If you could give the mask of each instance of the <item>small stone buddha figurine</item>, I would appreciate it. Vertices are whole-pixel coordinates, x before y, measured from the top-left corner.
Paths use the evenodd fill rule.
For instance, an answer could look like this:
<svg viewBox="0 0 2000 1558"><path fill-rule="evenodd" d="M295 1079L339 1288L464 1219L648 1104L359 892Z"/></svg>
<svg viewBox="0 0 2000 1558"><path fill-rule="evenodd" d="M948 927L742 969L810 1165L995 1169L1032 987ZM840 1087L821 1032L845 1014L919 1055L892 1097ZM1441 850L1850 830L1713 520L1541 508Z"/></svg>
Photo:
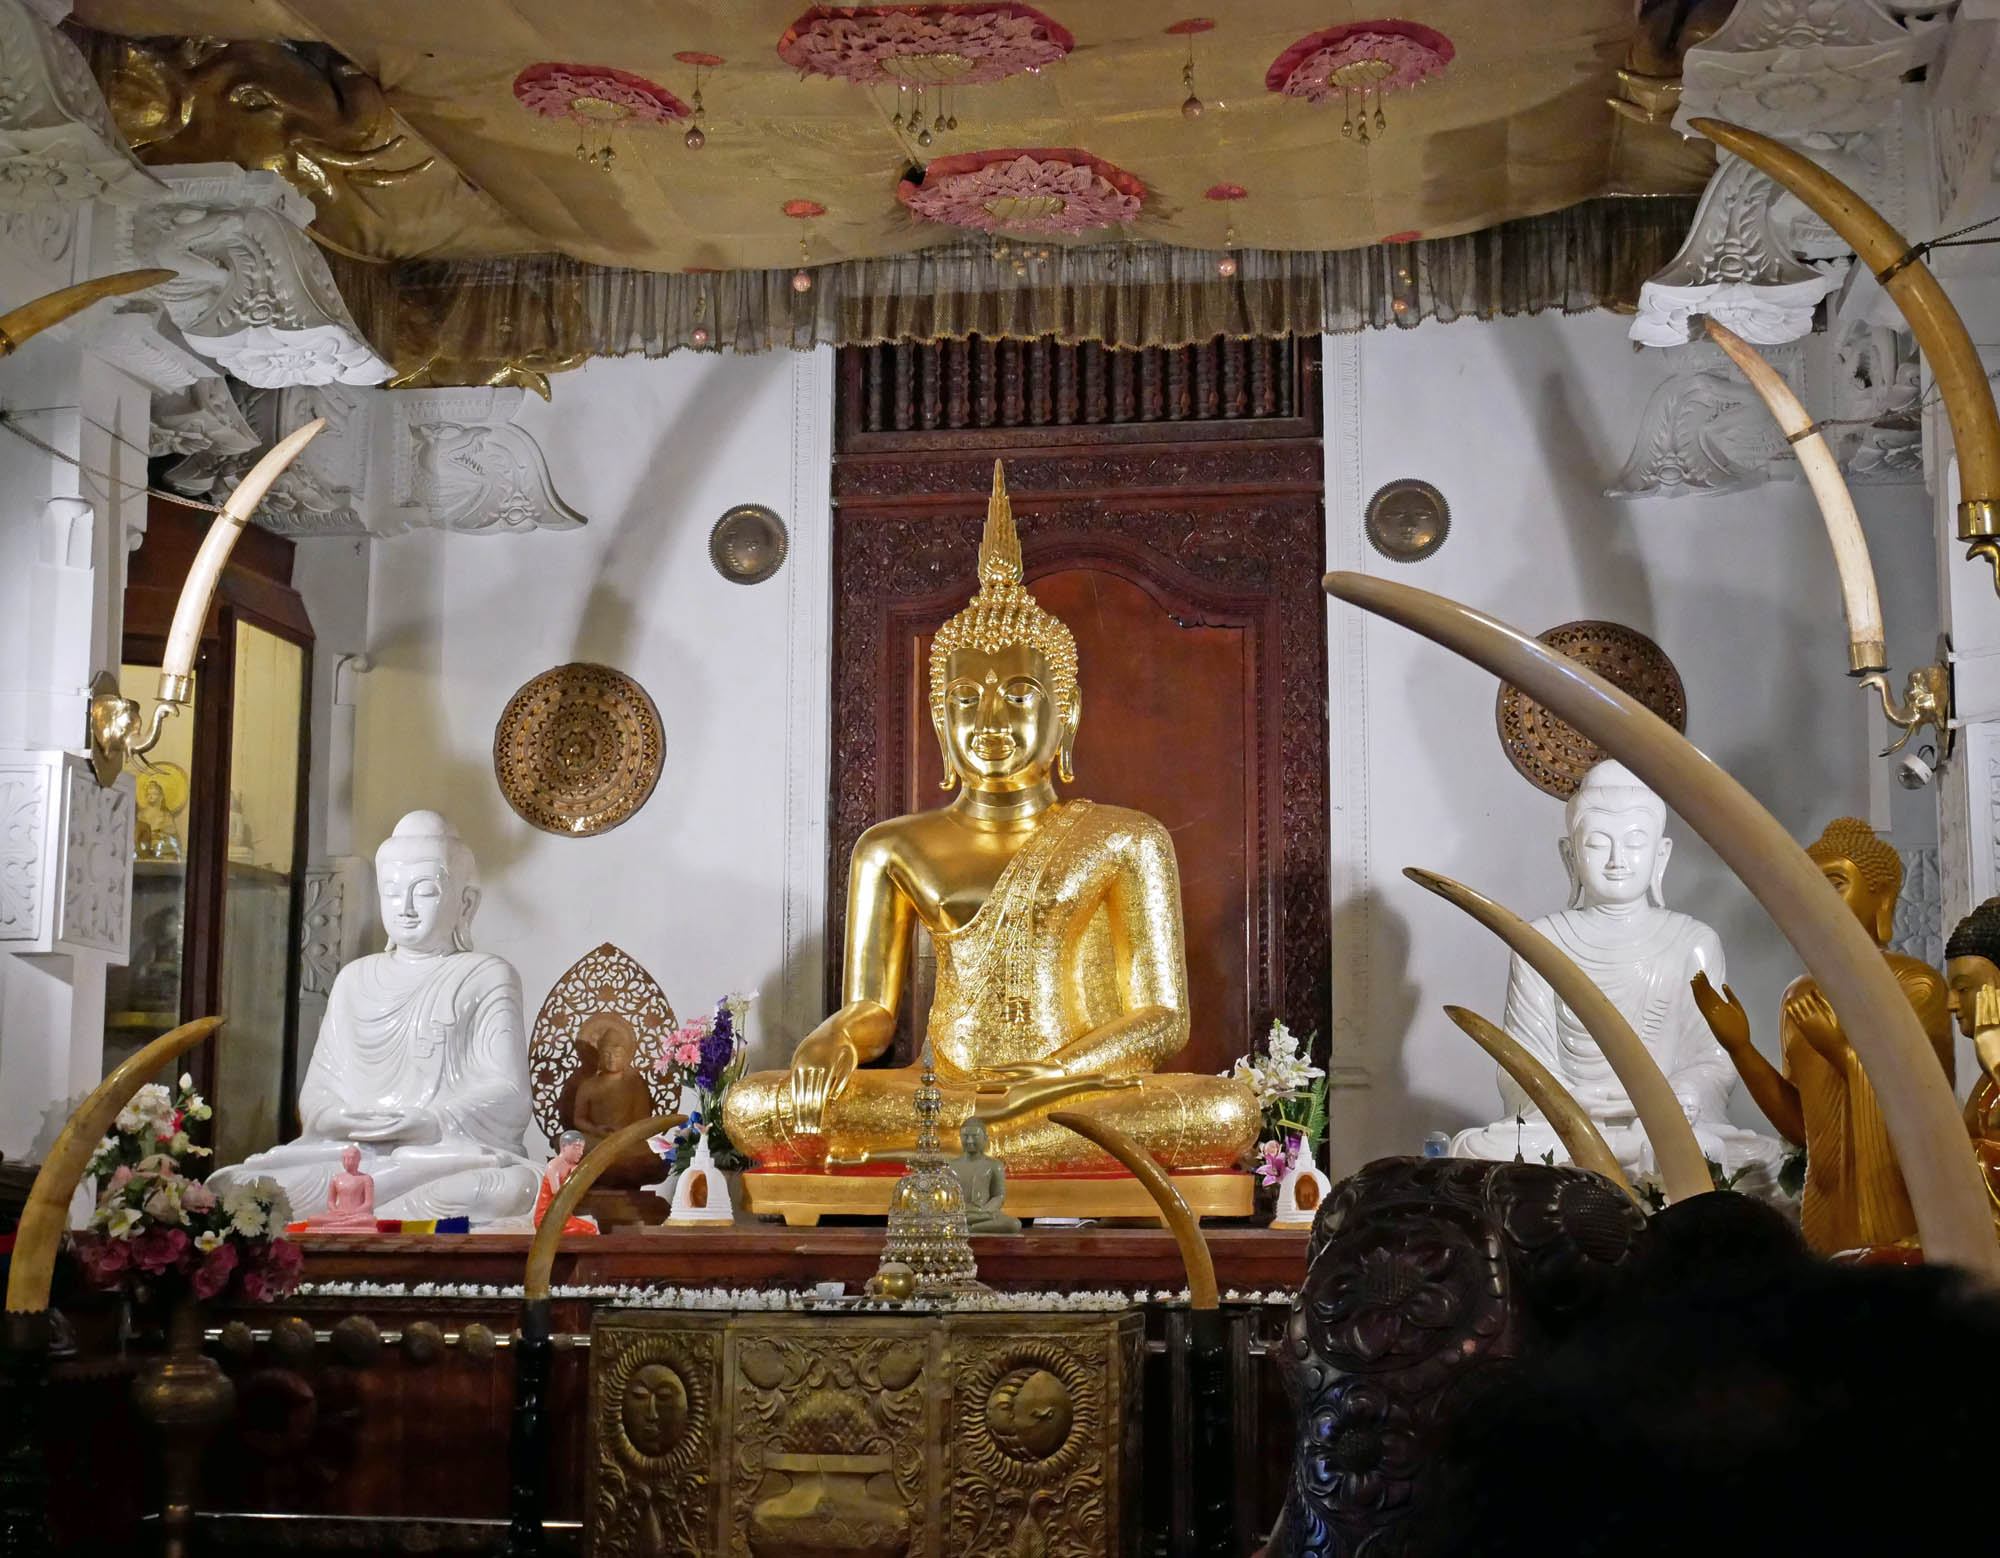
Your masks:
<svg viewBox="0 0 2000 1558"><path fill-rule="evenodd" d="M522 1215L532 1206L539 1174L523 1148L530 1117L530 1090L520 977L504 959L472 951L468 931L480 894L474 858L456 831L435 812L416 810L403 818L375 855L380 909L390 948L347 965L336 977L299 1099L300 1137L209 1176L216 1189L264 1175L278 1181L299 1213L313 1217L326 1209L333 1176L349 1143L358 1144L384 1219L467 1217L478 1223Z"/></svg>
<svg viewBox="0 0 2000 1558"><path fill-rule="evenodd" d="M1712 1039L1689 991L1689 980L1704 970L1721 979L1724 962L1719 939L1709 926L1665 907L1663 880L1673 842L1665 835L1665 803L1622 764L1607 760L1591 768L1567 804L1560 852L1573 886L1569 907L1533 923L1583 969L1624 1015L1664 1071L1706 1154L1730 1172L1749 1162L1774 1172L1783 1152L1778 1143L1729 1124L1726 1101L1734 1080L1728 1058ZM1649 1159L1649 1145L1626 1091L1597 1044L1539 974L1517 955L1511 963L1502 1023L1581 1103L1628 1174L1642 1172ZM1568 1158L1553 1129L1503 1069L1498 1080L1506 1117L1492 1125L1462 1133L1452 1142L1453 1155L1494 1160Z"/></svg>
<svg viewBox="0 0 2000 1558"><path fill-rule="evenodd" d="M361 1148L351 1142L341 1150L341 1169L330 1181L325 1216L307 1219L306 1228L313 1232L339 1232L372 1233L376 1229L375 1194L372 1177L361 1171Z"/></svg>
<svg viewBox="0 0 2000 1558"><path fill-rule="evenodd" d="M1965 1103L1964 1118L1995 1209L1996 1221L2000 1221L2000 897L1980 903L1954 929L1945 947L1945 971L1949 1003L1961 1031L1973 1044L1982 1070Z"/></svg>
<svg viewBox="0 0 2000 1558"><path fill-rule="evenodd" d="M1705 978L1693 987L1708 1024L1738 1069L1751 1096L1787 1139L1807 1149L1806 1177L1801 1207L1801 1229L1810 1247L1825 1253L1914 1239L1916 1222L1873 1087L1816 982L1808 974L1790 984L1781 1003L1781 1071L1754 1048L1744 1007L1725 986L1720 995ZM1880 947L1890 938L1902 877L1902 860L1864 821L1840 817L1806 851ZM1948 1079L1954 1070L1947 984L1937 971L1917 959L1884 951L1884 957L1929 1037Z"/></svg>
<svg viewBox="0 0 2000 1558"><path fill-rule="evenodd" d="M930 712L955 800L939 809L890 819L865 831L853 850L844 959L845 1004L799 1043L788 1070L749 1075L726 1093L723 1115L730 1140L762 1167L812 1167L907 1155L916 1141L918 1068L861 1069L891 1045L918 922L935 944L937 982L927 1026L942 1095L942 1146L976 1113L990 1125L993 1150L1012 1174L1104 1169L1112 1159L1045 1116L1067 1100L1129 1133L1170 1170L1231 1170L1259 1132L1258 1106L1248 1086L1228 1078L1157 1071L1188 1043L1189 1015L1178 874L1171 837L1156 819L1132 810L1057 795L1056 780L1067 783L1081 709L1075 639L1024 587L1021 551L997 461L973 600L937 632L930 650Z"/></svg>
<svg viewBox="0 0 2000 1558"><path fill-rule="evenodd" d="M564 1124L581 1133L589 1149L614 1131L652 1117L656 1112L646 1078L634 1068L640 1044L631 1024L616 1012L598 1012L584 1022L576 1040L578 1050L595 1056L595 1066L579 1077ZM636 1189L657 1182L663 1173L659 1155L642 1141L629 1148L600 1175L597 1184L608 1189Z"/></svg>
<svg viewBox="0 0 2000 1558"><path fill-rule="evenodd" d="M1015 1234L1022 1230L1021 1220L1004 1211L1006 1182L1004 1165L987 1153L987 1131L983 1121L973 1117L960 1125L961 1154L950 1165L961 1185L969 1232L977 1234Z"/></svg>

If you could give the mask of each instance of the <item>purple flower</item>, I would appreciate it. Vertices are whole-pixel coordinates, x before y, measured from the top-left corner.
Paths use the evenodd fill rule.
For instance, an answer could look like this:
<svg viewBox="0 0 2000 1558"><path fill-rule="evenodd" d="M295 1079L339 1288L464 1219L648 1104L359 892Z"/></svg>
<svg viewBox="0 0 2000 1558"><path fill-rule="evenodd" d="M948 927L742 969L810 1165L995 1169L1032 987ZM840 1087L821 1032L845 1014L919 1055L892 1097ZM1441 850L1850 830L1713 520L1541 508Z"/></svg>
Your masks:
<svg viewBox="0 0 2000 1558"><path fill-rule="evenodd" d="M706 1094L714 1092L734 1055L735 1043L732 1015L728 1001L718 1002L714 1019L707 1034L702 1039L695 1079L695 1086Z"/></svg>

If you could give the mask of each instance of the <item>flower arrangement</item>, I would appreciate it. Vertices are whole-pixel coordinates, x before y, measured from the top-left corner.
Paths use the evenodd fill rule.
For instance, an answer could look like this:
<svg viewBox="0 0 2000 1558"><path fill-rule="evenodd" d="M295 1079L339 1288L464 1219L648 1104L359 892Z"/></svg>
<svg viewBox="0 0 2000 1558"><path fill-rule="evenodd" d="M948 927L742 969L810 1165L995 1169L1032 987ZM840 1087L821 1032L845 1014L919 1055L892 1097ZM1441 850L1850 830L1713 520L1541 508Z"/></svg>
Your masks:
<svg viewBox="0 0 2000 1558"><path fill-rule="evenodd" d="M668 1172L682 1172L693 1158L698 1142L705 1136L716 1167L728 1170L747 1166L747 1160L733 1148L721 1123L721 1104L728 1089L741 1077L748 1061L744 1022L754 994L730 993L717 1002L713 1014L691 1020L667 1036L654 1069L679 1090L687 1122L649 1142L668 1162Z"/></svg>
<svg viewBox="0 0 2000 1558"><path fill-rule="evenodd" d="M1325 1070L1310 1063L1310 1035L1304 1045L1281 1021L1275 1019L1263 1045L1263 1053L1238 1059L1230 1075L1251 1087L1262 1113L1262 1128L1250 1167L1265 1185L1276 1185L1303 1153L1311 1161L1325 1139L1327 1123Z"/></svg>
<svg viewBox="0 0 2000 1558"><path fill-rule="evenodd" d="M182 1159L208 1153L188 1140L186 1124L209 1118L210 1109L184 1074L173 1093L160 1083L142 1086L115 1120L112 1134L101 1139L87 1169L98 1183L98 1201L87 1230L72 1235L72 1246L90 1284L104 1290L183 1289L196 1300L212 1300L231 1290L247 1301L264 1302L287 1295L298 1284L302 1260L298 1246L282 1236L292 1211L282 1189L267 1178L241 1184L218 1196L205 1182L182 1173Z"/></svg>

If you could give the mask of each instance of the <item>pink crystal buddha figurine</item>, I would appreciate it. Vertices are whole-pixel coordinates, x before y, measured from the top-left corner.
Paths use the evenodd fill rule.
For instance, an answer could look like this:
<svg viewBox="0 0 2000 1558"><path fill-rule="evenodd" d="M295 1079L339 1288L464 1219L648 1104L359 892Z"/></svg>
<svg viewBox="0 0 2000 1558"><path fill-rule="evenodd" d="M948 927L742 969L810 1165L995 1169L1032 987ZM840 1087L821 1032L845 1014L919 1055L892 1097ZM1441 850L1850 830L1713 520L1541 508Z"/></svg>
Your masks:
<svg viewBox="0 0 2000 1558"><path fill-rule="evenodd" d="M340 1170L329 1181L327 1212L324 1216L307 1220L306 1229L312 1232L374 1233L376 1229L374 1180L360 1170L361 1150L357 1144L349 1143L341 1149Z"/></svg>

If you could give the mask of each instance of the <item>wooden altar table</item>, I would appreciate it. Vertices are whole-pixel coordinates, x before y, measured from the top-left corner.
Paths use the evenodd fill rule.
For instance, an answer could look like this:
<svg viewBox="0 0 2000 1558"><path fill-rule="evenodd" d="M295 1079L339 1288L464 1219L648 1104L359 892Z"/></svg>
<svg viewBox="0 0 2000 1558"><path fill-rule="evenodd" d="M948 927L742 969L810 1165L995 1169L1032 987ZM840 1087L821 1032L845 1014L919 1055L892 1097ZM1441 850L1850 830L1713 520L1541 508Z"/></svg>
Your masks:
<svg viewBox="0 0 2000 1558"><path fill-rule="evenodd" d="M222 1358L237 1387L237 1416L213 1441L206 1459L202 1508L224 1517L202 1522L209 1550L240 1552L471 1550L496 1543L507 1508L506 1450L513 1385L511 1348L481 1359L456 1346L425 1363L392 1341L361 1363L324 1340L302 1359L262 1339L245 1354ZM614 1312L603 1298L563 1295L565 1289L626 1286L800 1289L839 1280L854 1294L879 1261L881 1228L740 1226L568 1238L554 1266L558 1344L549 1398L553 1430L549 1513L556 1550L577 1550L589 1478L589 1344L596 1316ZM307 1282L395 1285L397 1293L300 1295L276 1305L211 1312L212 1327L237 1319L261 1333L287 1317L302 1317L324 1335L349 1316L364 1316L391 1339L424 1320L450 1335L477 1321L505 1339L518 1324L526 1236L304 1237ZM98 1356L60 1365L49 1447L62 1552L126 1551L146 1495L136 1477L105 1478L106 1450L125 1468L141 1462L140 1430L125 1404L131 1366ZM1179 1293L1185 1277L1170 1235L1152 1228L1090 1228L974 1238L981 1280L1001 1291ZM1190 1527L1188 1310L1145 1299L1139 1551L1149 1558L1178 1558ZM1225 1303L1236 1390L1234 1437L1245 1553L1276 1516L1289 1468L1293 1430L1275 1356L1289 1312L1284 1303ZM1207 1228L1221 1289L1246 1294L1290 1293L1303 1276L1307 1233L1225 1225ZM515 1290L515 1294L416 1294L418 1284Z"/></svg>

